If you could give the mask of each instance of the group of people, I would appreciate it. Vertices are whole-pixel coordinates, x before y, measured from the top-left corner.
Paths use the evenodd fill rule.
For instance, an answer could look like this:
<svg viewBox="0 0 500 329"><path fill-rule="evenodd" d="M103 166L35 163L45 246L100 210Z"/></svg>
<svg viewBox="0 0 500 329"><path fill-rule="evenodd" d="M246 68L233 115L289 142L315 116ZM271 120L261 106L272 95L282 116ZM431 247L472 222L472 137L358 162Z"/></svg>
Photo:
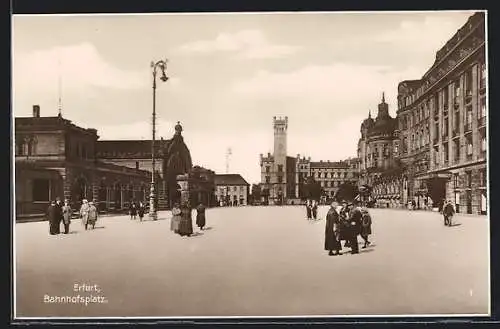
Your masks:
<svg viewBox="0 0 500 329"><path fill-rule="evenodd" d="M311 219L317 220L317 218L318 202L315 200L307 200L306 203L306 209L307 219L309 220L313 220Z"/></svg>
<svg viewBox="0 0 500 329"><path fill-rule="evenodd" d="M146 208L145 204L141 201L137 205L136 202L132 201L129 206L129 212L130 218L131 220L135 220L137 217L138 214L140 221L142 221L145 213L146 212Z"/></svg>
<svg viewBox="0 0 500 329"><path fill-rule="evenodd" d="M68 199L65 199L63 204L58 196L56 200L51 202L47 210L47 219L49 223L49 235L56 235L61 233L61 223L64 223L64 234L69 234L69 230L73 212ZM86 231L90 227L95 228L98 216L98 211L93 202L89 202L85 199L83 199L79 214L83 225Z"/></svg>
<svg viewBox="0 0 500 329"><path fill-rule="evenodd" d="M192 215L192 209L189 201L181 203L175 203L172 209L172 214L171 225L170 229L175 233L181 236L190 236L193 234ZM202 202L196 208L197 213L196 216L196 225L201 229L199 230L204 230L206 223L206 219L205 212L206 208Z"/></svg>
<svg viewBox="0 0 500 329"><path fill-rule="evenodd" d="M359 253L358 238L360 234L364 241L363 249L367 247L372 243L367 239L372 232L371 228L372 220L368 210L357 201L353 204L347 204L347 202L343 202L341 208L335 200L331 205L326 216L325 235L325 242L324 249L328 251L330 256L340 255L342 250L342 240L345 240L344 247L351 249L351 254L355 254Z"/></svg>

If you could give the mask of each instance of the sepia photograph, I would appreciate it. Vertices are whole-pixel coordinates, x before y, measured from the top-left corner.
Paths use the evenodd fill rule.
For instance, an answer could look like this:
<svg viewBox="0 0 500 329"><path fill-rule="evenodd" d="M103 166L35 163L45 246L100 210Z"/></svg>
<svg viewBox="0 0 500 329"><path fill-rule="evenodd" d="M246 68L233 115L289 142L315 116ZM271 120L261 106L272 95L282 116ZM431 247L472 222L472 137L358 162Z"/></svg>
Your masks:
<svg viewBox="0 0 500 329"><path fill-rule="evenodd" d="M427 317L486 317L491 314L488 143L488 13L484 10L277 12L12 15L12 64L13 268L13 319L141 319Z"/></svg>

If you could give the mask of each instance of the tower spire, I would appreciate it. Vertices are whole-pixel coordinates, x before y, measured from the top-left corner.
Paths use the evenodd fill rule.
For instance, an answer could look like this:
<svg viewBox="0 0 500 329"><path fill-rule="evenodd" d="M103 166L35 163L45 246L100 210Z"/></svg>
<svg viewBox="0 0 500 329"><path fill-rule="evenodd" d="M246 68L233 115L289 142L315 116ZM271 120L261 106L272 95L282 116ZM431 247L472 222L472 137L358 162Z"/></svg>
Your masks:
<svg viewBox="0 0 500 329"><path fill-rule="evenodd" d="M62 95L61 97L62 92L61 65L61 61L59 56L58 58L58 116L61 117L62 117Z"/></svg>
<svg viewBox="0 0 500 329"><path fill-rule="evenodd" d="M385 92L383 92L382 95L382 103L385 103Z"/></svg>
<svg viewBox="0 0 500 329"><path fill-rule="evenodd" d="M369 109L369 113L368 118L371 118L371 109Z"/></svg>

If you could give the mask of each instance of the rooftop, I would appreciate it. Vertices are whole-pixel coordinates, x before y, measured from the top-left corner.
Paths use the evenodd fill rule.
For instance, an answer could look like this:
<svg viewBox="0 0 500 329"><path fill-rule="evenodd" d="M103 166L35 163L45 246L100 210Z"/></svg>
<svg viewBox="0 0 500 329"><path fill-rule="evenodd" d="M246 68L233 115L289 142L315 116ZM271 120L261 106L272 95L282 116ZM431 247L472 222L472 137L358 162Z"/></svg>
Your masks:
<svg viewBox="0 0 500 329"><path fill-rule="evenodd" d="M216 174L214 178L215 185L249 185L249 183L239 174Z"/></svg>

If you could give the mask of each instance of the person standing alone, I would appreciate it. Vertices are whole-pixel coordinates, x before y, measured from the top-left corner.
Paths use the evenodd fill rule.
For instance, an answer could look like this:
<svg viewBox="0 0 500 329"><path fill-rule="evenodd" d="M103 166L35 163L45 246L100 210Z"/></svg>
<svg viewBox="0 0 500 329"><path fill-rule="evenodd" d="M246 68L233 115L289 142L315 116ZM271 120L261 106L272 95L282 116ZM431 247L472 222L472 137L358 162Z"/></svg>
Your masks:
<svg viewBox="0 0 500 329"><path fill-rule="evenodd" d="M62 208L62 212L64 227L64 234L68 234L69 233L70 221L71 223L72 210L69 204L69 200L67 199L66 198L64 204Z"/></svg>
<svg viewBox="0 0 500 329"><path fill-rule="evenodd" d="M202 202L200 203L197 208L197 212L196 221L197 226L202 230L203 230L206 224L206 220L205 211L206 209Z"/></svg>
<svg viewBox="0 0 500 329"><path fill-rule="evenodd" d="M312 216L315 221L317 218L317 216L318 204L316 200L313 200L312 203Z"/></svg>

